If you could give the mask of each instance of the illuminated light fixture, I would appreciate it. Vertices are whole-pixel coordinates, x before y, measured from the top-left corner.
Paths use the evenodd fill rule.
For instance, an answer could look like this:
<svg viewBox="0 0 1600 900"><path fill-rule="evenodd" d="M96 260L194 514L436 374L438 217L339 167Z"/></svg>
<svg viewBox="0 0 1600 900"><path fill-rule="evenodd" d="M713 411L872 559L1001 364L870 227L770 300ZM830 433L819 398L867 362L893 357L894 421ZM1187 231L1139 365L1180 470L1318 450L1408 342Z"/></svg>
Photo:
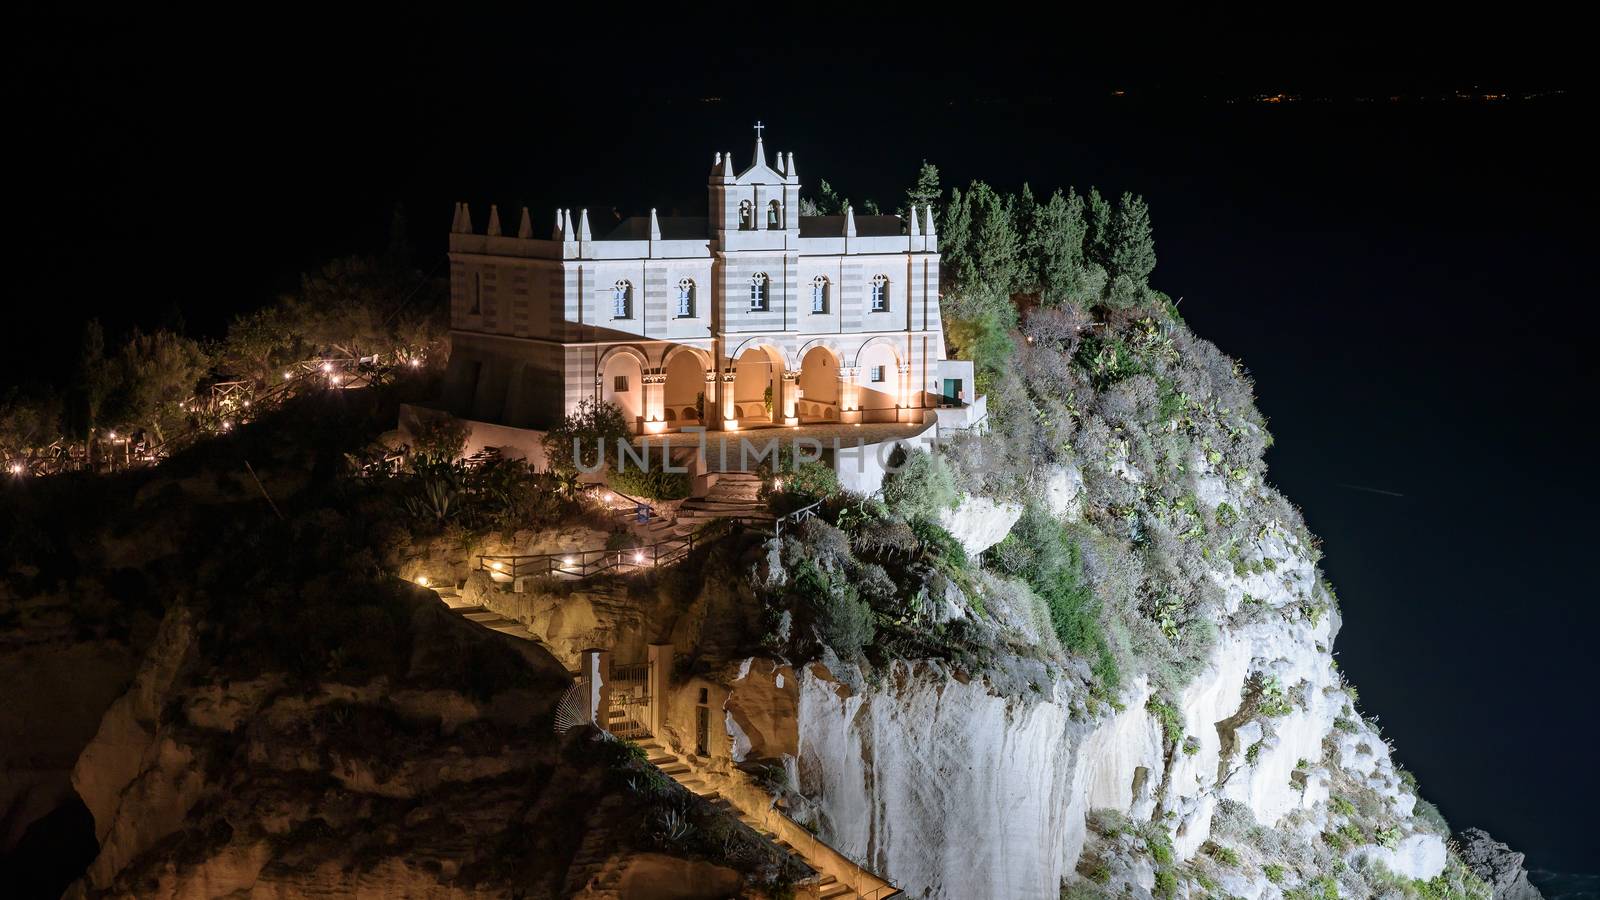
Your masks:
<svg viewBox="0 0 1600 900"><path fill-rule="evenodd" d="M409 366L415 368L420 366L420 360L416 358L411 358L408 363Z"/></svg>
<svg viewBox="0 0 1600 900"><path fill-rule="evenodd" d="M613 502L614 498L613 494L608 491L604 495L604 502L609 503Z"/></svg>
<svg viewBox="0 0 1600 900"><path fill-rule="evenodd" d="M503 563L499 561L492 561L490 564L491 568L497 571L502 571L504 567Z"/></svg>
<svg viewBox="0 0 1600 900"><path fill-rule="evenodd" d="M775 479L773 485L773 489L776 491L783 491L783 481L780 477L780 479Z"/></svg>
<svg viewBox="0 0 1600 900"><path fill-rule="evenodd" d="M337 374L333 374L329 376L330 384L337 385L341 382L341 377Z"/></svg>
<svg viewBox="0 0 1600 900"><path fill-rule="evenodd" d="M232 425L231 421L224 420L221 426L223 431L230 431L233 426Z"/></svg>
<svg viewBox="0 0 1600 900"><path fill-rule="evenodd" d="M429 587L430 581L428 577L424 575L420 575L415 578L415 584L424 587Z"/></svg>
<svg viewBox="0 0 1600 900"><path fill-rule="evenodd" d="M110 431L112 432L108 432L108 439L114 441L115 441L117 437L115 431Z"/></svg>
<svg viewBox="0 0 1600 900"><path fill-rule="evenodd" d="M332 371L332 364L329 362L323 362L321 366L322 371L326 373Z"/></svg>
<svg viewBox="0 0 1600 900"><path fill-rule="evenodd" d="M292 376L290 372L286 371L283 374L283 378L288 381Z"/></svg>
<svg viewBox="0 0 1600 900"><path fill-rule="evenodd" d="M641 565L644 559L644 554L639 550L634 551L634 562Z"/></svg>
<svg viewBox="0 0 1600 900"><path fill-rule="evenodd" d="M8 471L15 476L20 476L24 470L23 464L14 462L8 466Z"/></svg>
<svg viewBox="0 0 1600 900"><path fill-rule="evenodd" d="M563 559L563 565L569 567L573 566L575 564L575 560L571 557L567 557Z"/></svg>
<svg viewBox="0 0 1600 900"><path fill-rule="evenodd" d="M251 406L251 401L247 399L247 400L243 401L243 406L247 408Z"/></svg>

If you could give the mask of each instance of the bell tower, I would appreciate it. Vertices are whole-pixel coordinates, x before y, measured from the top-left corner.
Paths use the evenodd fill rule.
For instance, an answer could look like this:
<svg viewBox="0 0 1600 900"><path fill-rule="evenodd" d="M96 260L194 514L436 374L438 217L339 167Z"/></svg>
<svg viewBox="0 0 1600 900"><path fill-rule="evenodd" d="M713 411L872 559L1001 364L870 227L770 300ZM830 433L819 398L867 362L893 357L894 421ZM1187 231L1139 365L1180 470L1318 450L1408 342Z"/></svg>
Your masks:
<svg viewBox="0 0 1600 900"><path fill-rule="evenodd" d="M744 232L787 231L797 236L799 224L799 203L800 183L795 170L793 153L777 153L774 162L769 165L763 138L764 125L758 121L755 126L755 141L751 164L743 172L735 173L731 153L721 152L716 154L708 181L710 224L713 235L726 246L728 233Z"/></svg>

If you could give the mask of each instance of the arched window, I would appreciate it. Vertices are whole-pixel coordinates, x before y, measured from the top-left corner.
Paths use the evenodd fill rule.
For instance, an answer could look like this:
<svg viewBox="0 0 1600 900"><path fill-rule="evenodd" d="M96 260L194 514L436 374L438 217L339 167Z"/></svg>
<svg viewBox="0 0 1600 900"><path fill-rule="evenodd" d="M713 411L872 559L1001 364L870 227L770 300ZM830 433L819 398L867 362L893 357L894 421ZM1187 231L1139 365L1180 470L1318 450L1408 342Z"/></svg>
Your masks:
<svg viewBox="0 0 1600 900"><path fill-rule="evenodd" d="M765 273L757 273L751 277L749 311L768 311L768 297L769 279Z"/></svg>
<svg viewBox="0 0 1600 900"><path fill-rule="evenodd" d="M870 311L875 312L887 311L889 307L889 281L885 275L879 274L873 277L871 285L870 302Z"/></svg>
<svg viewBox="0 0 1600 900"><path fill-rule="evenodd" d="M816 314L824 314L828 312L828 289L829 283L827 277L823 275L817 275L812 282L812 294L811 313Z"/></svg>
<svg viewBox="0 0 1600 900"><path fill-rule="evenodd" d="M633 303L633 289L631 283L626 280L618 280L613 286L613 319L632 319Z"/></svg>
<svg viewBox="0 0 1600 900"><path fill-rule="evenodd" d="M753 206L750 200L741 200L739 207L739 228L742 230L748 230L753 229L754 225L753 218Z"/></svg>
<svg viewBox="0 0 1600 900"><path fill-rule="evenodd" d="M783 225L781 203L775 199L768 204L767 223L767 229L772 230L782 229Z"/></svg>
<svg viewBox="0 0 1600 900"><path fill-rule="evenodd" d="M677 284L677 318L690 318L695 316L695 285L691 279L683 278Z"/></svg>

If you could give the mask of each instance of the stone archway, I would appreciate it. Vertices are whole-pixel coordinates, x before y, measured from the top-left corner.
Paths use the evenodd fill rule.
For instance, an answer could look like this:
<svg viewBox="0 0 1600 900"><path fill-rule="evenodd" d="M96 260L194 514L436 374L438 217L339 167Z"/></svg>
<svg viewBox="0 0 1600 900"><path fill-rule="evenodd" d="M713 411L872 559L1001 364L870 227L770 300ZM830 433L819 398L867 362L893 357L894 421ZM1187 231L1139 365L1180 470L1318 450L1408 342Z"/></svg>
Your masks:
<svg viewBox="0 0 1600 900"><path fill-rule="evenodd" d="M841 406L840 359L837 353L829 347L818 344L806 351L801 360L797 386L800 392L796 402L796 415L802 423L839 422Z"/></svg>
<svg viewBox="0 0 1600 900"><path fill-rule="evenodd" d="M724 414L726 418L737 420L741 427L781 423L784 417L782 392L785 363L782 354L774 348L766 345L752 345L743 349L734 362L730 401Z"/></svg>
<svg viewBox="0 0 1600 900"><path fill-rule="evenodd" d="M621 409L625 419L636 429L646 414L646 405L644 400L645 386L643 382L644 368L640 357L635 352L619 351L608 355L603 364L601 372L600 397L602 401L613 403Z"/></svg>
<svg viewBox="0 0 1600 900"><path fill-rule="evenodd" d="M667 353L663 369L663 416L668 428L703 425L707 416L702 410L714 409L714 398L708 395L707 372L709 365L709 358L696 348L679 346Z"/></svg>
<svg viewBox="0 0 1600 900"><path fill-rule="evenodd" d="M901 355L897 347L885 340L871 340L862 347L857 356L856 369L856 396L854 405L859 409L864 422L896 422L903 399Z"/></svg>

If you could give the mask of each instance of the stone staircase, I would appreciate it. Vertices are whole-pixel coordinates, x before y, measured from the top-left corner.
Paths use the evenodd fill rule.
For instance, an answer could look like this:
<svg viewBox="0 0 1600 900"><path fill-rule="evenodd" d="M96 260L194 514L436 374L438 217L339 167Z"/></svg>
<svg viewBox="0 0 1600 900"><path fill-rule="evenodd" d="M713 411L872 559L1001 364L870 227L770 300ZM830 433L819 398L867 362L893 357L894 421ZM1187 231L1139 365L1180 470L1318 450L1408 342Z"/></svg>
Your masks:
<svg viewBox="0 0 1600 900"><path fill-rule="evenodd" d="M686 499L679 507L677 513L678 528L697 528L719 518L735 517L770 522L774 517L760 498L761 481L755 474L746 472L722 473L705 497Z"/></svg>
<svg viewBox="0 0 1600 900"><path fill-rule="evenodd" d="M468 605L463 602L459 591L454 587L433 587L435 592L451 611L463 618L490 630L509 635L522 640L537 641L536 636L522 623L504 616L480 605Z"/></svg>
<svg viewBox="0 0 1600 900"><path fill-rule="evenodd" d="M686 763L655 738L647 738L637 743L644 749L648 761L662 772L696 795L710 802L713 807L737 819L784 851L803 860L819 875L818 880L807 887L814 887L814 892L808 893L803 887L797 895L804 898L815 897L821 900L861 900L861 896L848 886L839 882L834 875L824 874L818 860L811 859L801 850L767 829L763 825L734 806L715 789L710 786Z"/></svg>

